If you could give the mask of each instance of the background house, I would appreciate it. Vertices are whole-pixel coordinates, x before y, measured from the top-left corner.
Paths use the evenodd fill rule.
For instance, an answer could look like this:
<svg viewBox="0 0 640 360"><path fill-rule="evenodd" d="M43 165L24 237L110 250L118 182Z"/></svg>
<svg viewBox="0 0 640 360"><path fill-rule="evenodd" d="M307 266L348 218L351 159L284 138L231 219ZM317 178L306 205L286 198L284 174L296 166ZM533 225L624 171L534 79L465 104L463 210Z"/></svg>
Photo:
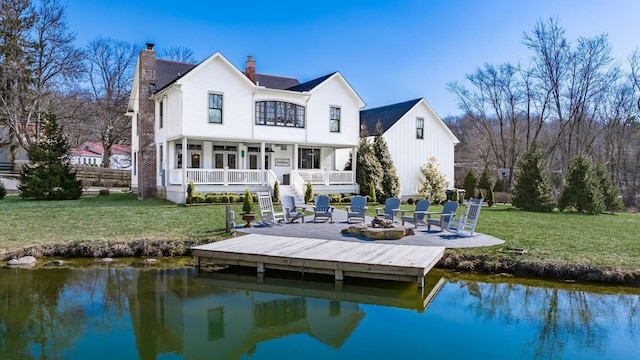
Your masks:
<svg viewBox="0 0 640 360"><path fill-rule="evenodd" d="M371 138L375 135L376 125L381 122L383 130L383 137L387 144L401 183L401 195L403 199L419 196L418 190L421 166L427 163L428 159L434 155L438 161L440 172L446 176L448 189L454 186L454 146L460 142L424 99L422 98L399 103L360 111L360 125L365 125Z"/></svg>
<svg viewBox="0 0 640 360"><path fill-rule="evenodd" d="M101 142L85 142L77 148L69 149L72 156L72 164L98 166L102 166L103 162L104 148ZM123 170L131 170L131 149L128 145L114 144L111 149L110 164L109 168Z"/></svg>

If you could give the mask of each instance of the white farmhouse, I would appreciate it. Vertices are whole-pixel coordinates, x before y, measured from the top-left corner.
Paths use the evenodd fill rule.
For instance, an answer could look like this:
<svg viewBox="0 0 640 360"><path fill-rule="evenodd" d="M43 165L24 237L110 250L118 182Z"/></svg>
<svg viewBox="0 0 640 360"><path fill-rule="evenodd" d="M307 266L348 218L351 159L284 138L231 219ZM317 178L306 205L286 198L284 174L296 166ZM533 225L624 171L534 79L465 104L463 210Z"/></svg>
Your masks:
<svg viewBox="0 0 640 360"><path fill-rule="evenodd" d="M377 123L382 123L383 137L388 146L393 162L401 182L401 198L419 197L418 191L421 166L427 163L428 159L433 156L438 160L440 172L444 174L448 183L448 187L453 187L454 177L454 146L460 142L424 99L422 98L399 103L360 111L360 121L367 129L371 138L375 135Z"/></svg>
<svg viewBox="0 0 640 360"><path fill-rule="evenodd" d="M347 149L356 152L359 136L359 111L365 104L340 73L336 72L304 83L295 79L255 73L255 60L249 56L244 73L235 67L221 53L216 53L197 65L156 59L153 44L148 44L138 57L127 113L132 119L132 188L142 198L155 196L158 192L175 203L185 203L187 184L192 181L197 192L243 192L247 187L254 191L271 190L276 180L289 191L302 195L307 182L312 182L315 193L356 193L355 171L341 171L342 164L336 164L335 153L336 149Z"/></svg>

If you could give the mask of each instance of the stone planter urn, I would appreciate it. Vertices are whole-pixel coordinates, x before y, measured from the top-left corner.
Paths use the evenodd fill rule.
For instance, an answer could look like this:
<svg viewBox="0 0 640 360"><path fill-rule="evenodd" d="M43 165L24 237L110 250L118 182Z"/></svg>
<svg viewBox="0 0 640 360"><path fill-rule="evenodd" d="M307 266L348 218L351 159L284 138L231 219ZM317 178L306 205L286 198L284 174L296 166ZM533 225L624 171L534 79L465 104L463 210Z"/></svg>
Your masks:
<svg viewBox="0 0 640 360"><path fill-rule="evenodd" d="M242 220L246 222L247 223L243 226L246 228L253 227L251 223L251 222L255 220L256 214L254 213L245 213L243 214L242 215Z"/></svg>

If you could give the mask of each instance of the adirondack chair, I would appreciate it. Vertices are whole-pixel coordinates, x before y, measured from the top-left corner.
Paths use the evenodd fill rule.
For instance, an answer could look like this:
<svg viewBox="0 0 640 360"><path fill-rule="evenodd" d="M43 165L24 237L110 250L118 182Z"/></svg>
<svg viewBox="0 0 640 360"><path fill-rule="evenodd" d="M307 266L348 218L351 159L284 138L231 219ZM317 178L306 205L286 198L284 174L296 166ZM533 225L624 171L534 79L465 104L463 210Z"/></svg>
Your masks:
<svg viewBox="0 0 640 360"><path fill-rule="evenodd" d="M328 219L332 224L334 222L332 218L334 207L329 205L329 197L324 195L319 195L314 198L314 204L313 208L314 212L314 222L319 218L324 218Z"/></svg>
<svg viewBox="0 0 640 360"><path fill-rule="evenodd" d="M261 220L264 225L276 224L278 222L284 220L284 212L275 212L270 192L257 192L261 216Z"/></svg>
<svg viewBox="0 0 640 360"><path fill-rule="evenodd" d="M392 197L386 199L384 208L376 208L376 217L383 217L387 219L395 220L395 214L399 211L400 203L400 199L396 197Z"/></svg>
<svg viewBox="0 0 640 360"><path fill-rule="evenodd" d="M347 222L351 222L351 218L360 218L364 223L365 219L365 216L367 208L366 203L366 197L360 196L353 196L351 199L351 203L349 207L346 208L347 214Z"/></svg>
<svg viewBox="0 0 640 360"><path fill-rule="evenodd" d="M473 236L475 227L476 226L482 204L482 199L475 199L471 198L468 203L466 213L463 215L459 215L458 219L455 216L450 219L448 227L448 231L457 233L456 235L465 237L469 236Z"/></svg>
<svg viewBox="0 0 640 360"><path fill-rule="evenodd" d="M415 210L400 210L400 216L403 226L405 222L413 223L416 229L419 225L428 225L425 220L425 216L427 212L430 205L430 200L420 200L416 202ZM408 213L412 213L412 216L406 215Z"/></svg>
<svg viewBox="0 0 640 360"><path fill-rule="evenodd" d="M298 219L302 219L302 223L306 222L305 221L304 216L305 216L304 209L305 208L296 206L294 196L284 195L281 200L284 216L285 221L290 222L288 223L294 222Z"/></svg>
<svg viewBox="0 0 640 360"><path fill-rule="evenodd" d="M427 218L427 222L428 230L430 230L432 225L439 226L442 231L448 228L449 222L451 218L455 213L459 205L457 201L449 201L444 204L442 212L438 218L432 218L431 215L435 215L437 214L432 214Z"/></svg>

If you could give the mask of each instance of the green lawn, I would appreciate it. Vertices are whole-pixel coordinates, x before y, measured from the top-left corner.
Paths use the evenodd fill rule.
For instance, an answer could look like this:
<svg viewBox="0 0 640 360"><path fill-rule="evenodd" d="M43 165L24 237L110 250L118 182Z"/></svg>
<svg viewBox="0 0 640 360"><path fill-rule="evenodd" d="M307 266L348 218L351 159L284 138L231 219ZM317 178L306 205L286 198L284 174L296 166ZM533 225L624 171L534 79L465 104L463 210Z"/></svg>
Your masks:
<svg viewBox="0 0 640 360"><path fill-rule="evenodd" d="M50 202L34 201L24 201L16 196L9 196L0 202L0 254L39 244L51 244L103 240L217 240L227 236L224 232L224 205L181 206L158 199L139 201L134 194L113 194L107 197L95 196L85 196L79 200ZM640 241L638 235L640 228L640 214L624 214L588 216L570 213L533 213L521 211L510 206L498 205L492 208L484 207L481 211L477 231L506 240L506 244L488 248L449 250L455 253L474 255L487 255L498 258L508 257L532 261L566 263L584 265L607 266L625 270L640 270ZM506 252L507 248L522 248L528 251L525 255L513 255ZM241 204L233 205L238 225L240 221ZM369 215L375 215L374 206L369 206ZM441 207L433 206L429 210L436 211ZM414 206L402 205L408 210ZM461 207L459 213L466 209ZM341 208L347 205L336 205Z"/></svg>

